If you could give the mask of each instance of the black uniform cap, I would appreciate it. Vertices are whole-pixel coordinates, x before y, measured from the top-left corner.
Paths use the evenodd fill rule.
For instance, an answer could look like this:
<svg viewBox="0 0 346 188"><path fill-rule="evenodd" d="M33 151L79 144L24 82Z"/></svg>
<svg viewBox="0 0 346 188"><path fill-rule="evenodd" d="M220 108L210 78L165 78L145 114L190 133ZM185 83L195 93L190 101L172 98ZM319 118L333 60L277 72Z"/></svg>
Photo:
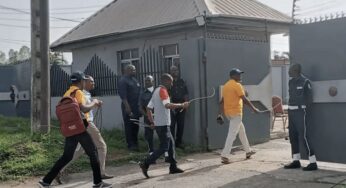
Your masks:
<svg viewBox="0 0 346 188"><path fill-rule="evenodd" d="M244 72L237 68L233 68L230 72L230 76L236 75L240 75L240 74L244 73Z"/></svg>

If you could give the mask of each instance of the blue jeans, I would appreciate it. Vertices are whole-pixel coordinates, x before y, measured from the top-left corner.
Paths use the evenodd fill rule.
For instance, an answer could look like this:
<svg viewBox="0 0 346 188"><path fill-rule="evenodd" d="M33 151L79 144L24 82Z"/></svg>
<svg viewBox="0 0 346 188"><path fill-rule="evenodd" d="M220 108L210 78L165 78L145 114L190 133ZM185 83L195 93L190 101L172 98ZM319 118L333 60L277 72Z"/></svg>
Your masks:
<svg viewBox="0 0 346 188"><path fill-rule="evenodd" d="M159 148L156 150L150 155L145 159L145 164L149 166L151 164L155 163L156 160L163 154L167 151L168 151L167 163L168 161L171 165L170 168L175 168L177 163L175 159L175 147L174 140L171 133L170 128L170 126L156 126L155 129L159 138L160 144Z"/></svg>

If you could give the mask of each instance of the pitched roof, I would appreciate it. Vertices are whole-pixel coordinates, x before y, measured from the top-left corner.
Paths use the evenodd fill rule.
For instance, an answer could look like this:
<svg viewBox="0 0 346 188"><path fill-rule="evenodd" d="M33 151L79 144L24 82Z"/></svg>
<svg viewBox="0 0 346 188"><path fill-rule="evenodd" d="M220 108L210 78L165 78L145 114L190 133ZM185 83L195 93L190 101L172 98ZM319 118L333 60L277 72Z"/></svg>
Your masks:
<svg viewBox="0 0 346 188"><path fill-rule="evenodd" d="M253 19L264 19L271 21L287 23L291 22L291 18L255 0L115 0L103 8L61 37L50 46L54 48L62 45L90 38L98 37L111 34L122 33L168 24L182 22L194 19L197 16L202 15L205 10L209 16L220 16Z"/></svg>
<svg viewBox="0 0 346 188"><path fill-rule="evenodd" d="M280 22L291 22L292 20L290 17L268 6L261 3L256 0L205 0L205 2L211 14L216 15L233 16L237 17L252 18L263 19Z"/></svg>

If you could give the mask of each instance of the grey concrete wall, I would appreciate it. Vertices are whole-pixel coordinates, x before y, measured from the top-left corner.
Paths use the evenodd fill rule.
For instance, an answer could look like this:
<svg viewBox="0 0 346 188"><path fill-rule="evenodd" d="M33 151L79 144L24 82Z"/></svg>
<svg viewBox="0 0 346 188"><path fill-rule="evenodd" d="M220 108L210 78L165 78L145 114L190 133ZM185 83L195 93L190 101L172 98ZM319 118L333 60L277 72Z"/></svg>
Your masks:
<svg viewBox="0 0 346 188"><path fill-rule="evenodd" d="M346 57L346 39L345 35L346 27L346 18L331 20L317 23L301 25L295 25L290 28L290 41L291 63L302 63L303 73L313 81L346 80L346 65L345 61ZM346 107L346 101L335 103L331 102L319 103L314 103L310 119L312 121L308 126L308 135L314 145L317 159L323 161L346 163L346 152L345 147L346 139L345 135L346 129L345 125L346 121L345 111ZM343 92L338 95L345 95ZM320 91L313 90L315 93Z"/></svg>
<svg viewBox="0 0 346 188"><path fill-rule="evenodd" d="M181 76L186 82L189 92L189 98L195 98L200 96L200 84L199 86L200 80L199 71L201 51L200 50L200 44L198 39L191 39L189 40L183 40L179 42L180 47L181 57ZM191 104L188 110L186 111L184 136L183 138L184 142L196 144L201 145L205 142L205 130L202 126L201 111L202 105L199 101Z"/></svg>
<svg viewBox="0 0 346 188"><path fill-rule="evenodd" d="M212 87L217 88L229 80L229 72L232 68L236 67L244 71L243 80L242 85L257 85L268 75L270 75L270 48L269 43L262 43L243 41L221 40L213 40L207 40L207 72L208 88ZM270 113L256 114L251 113L248 107L244 106L244 113L243 120L248 136L249 142L253 144L268 141L270 137ZM208 124L209 146L211 148L218 148L223 147L228 131L228 126L221 126L216 123L216 119L218 112L218 104L219 98L215 96L215 98L208 100ZM271 88L261 88L268 92L262 97L271 100ZM258 108L263 110L264 106L259 103L255 103Z"/></svg>
<svg viewBox="0 0 346 188"><path fill-rule="evenodd" d="M271 69L272 77L272 85L273 83L272 91L272 95L274 96L278 96L282 98L284 104L287 104L288 102L288 84L289 78L288 73L289 65L273 65Z"/></svg>

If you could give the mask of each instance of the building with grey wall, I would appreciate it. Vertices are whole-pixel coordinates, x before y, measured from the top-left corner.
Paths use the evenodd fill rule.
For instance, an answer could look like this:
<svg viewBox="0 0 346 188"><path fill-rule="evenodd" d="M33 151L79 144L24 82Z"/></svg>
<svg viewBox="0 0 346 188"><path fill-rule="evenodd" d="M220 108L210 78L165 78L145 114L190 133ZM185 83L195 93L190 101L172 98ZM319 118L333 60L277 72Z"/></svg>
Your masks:
<svg viewBox="0 0 346 188"><path fill-rule="evenodd" d="M217 96L207 101L199 101L192 104L186 115L185 142L216 148L222 147L227 131L227 126L217 126L215 120L217 113L220 86L228 80L229 70L234 67L239 67L245 71L243 83L249 92L249 96L262 110L271 107L270 34L287 32L291 19L287 16L254 0L153 0L139 1L118 0L112 2L53 43L50 49L57 51L72 52L73 56L72 71L79 70L86 70L97 79L108 77L105 75L99 76L100 71L107 70L112 77L102 86L108 90L115 90L115 93L102 92L98 96L104 101L103 114L104 128L121 128L123 124L120 107L121 101L116 92L117 88L107 89L116 85L117 80L122 74L122 68L127 64L134 64L139 72L138 79L142 81L145 74L154 74L157 83L160 73L168 71L169 66L176 65L180 67L182 78L186 80L191 98L208 95L214 87L217 92ZM244 119L251 143L263 142L269 140L270 114L253 115L246 110Z"/></svg>

